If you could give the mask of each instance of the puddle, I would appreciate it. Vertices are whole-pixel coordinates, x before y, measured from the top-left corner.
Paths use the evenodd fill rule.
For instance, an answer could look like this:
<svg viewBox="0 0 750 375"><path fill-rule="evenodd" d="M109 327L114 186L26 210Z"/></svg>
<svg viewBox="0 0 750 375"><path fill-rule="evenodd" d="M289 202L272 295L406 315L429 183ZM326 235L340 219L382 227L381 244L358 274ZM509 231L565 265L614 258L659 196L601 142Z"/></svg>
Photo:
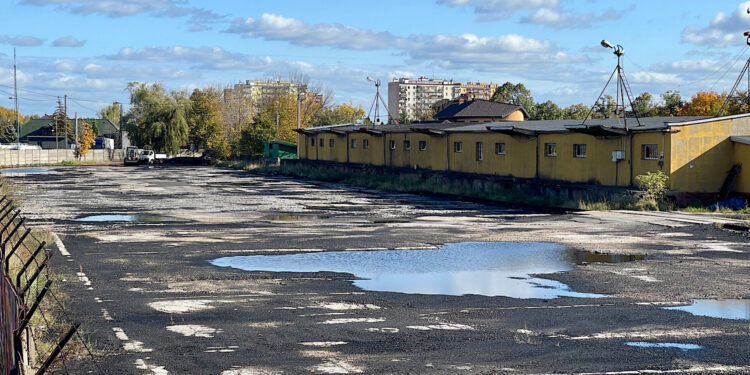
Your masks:
<svg viewBox="0 0 750 375"><path fill-rule="evenodd" d="M728 319L743 320L750 320L750 299L720 300L698 299L692 301L691 305L664 307L670 310L679 310L688 312L694 315Z"/></svg>
<svg viewBox="0 0 750 375"><path fill-rule="evenodd" d="M7 175L15 175L32 174L36 174L55 173L51 170L46 168L8 168L4 169L0 169L0 173Z"/></svg>
<svg viewBox="0 0 750 375"><path fill-rule="evenodd" d="M277 221L316 221L321 220L330 219L330 216L322 215L268 215L261 217L262 220Z"/></svg>
<svg viewBox="0 0 750 375"><path fill-rule="evenodd" d="M183 222L184 220L172 217L159 215L137 214L111 214L107 215L97 215L87 216L75 219L76 221L87 222L123 222L146 223L169 222Z"/></svg>
<svg viewBox="0 0 750 375"><path fill-rule="evenodd" d="M672 343L664 343L642 342L627 342L626 345L631 346L637 347L654 348L670 348L679 349L683 351L703 349L703 347L699 345L694 344Z"/></svg>
<svg viewBox="0 0 750 375"><path fill-rule="evenodd" d="M614 254L599 253L580 251L573 251L571 253L577 264L598 263L621 263L643 260L648 256L644 255L636 255Z"/></svg>
<svg viewBox="0 0 750 375"><path fill-rule="evenodd" d="M468 242L448 244L437 250L340 251L296 254L225 257L210 261L216 266L236 268L249 271L294 272L310 272L327 271L353 274L362 279L354 280L354 285L366 290L424 294L457 295L474 294L490 296L506 296L516 298L541 298L548 299L566 296L571 297L592 298L607 297L599 294L580 293L573 291L566 285L556 281L529 276L533 274L544 274L572 270L581 255L563 246L549 243L511 243Z"/></svg>

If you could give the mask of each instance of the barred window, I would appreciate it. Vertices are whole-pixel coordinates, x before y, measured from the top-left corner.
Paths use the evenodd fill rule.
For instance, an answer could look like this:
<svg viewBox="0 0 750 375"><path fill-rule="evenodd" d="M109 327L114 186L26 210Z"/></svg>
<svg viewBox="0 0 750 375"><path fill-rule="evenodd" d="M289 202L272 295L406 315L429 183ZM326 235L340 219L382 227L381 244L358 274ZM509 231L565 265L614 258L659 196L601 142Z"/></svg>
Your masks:
<svg viewBox="0 0 750 375"><path fill-rule="evenodd" d="M404 146L404 150L409 151L411 146L409 140L404 140L403 144Z"/></svg>
<svg viewBox="0 0 750 375"><path fill-rule="evenodd" d="M579 158L585 158L586 156L586 144L574 144L574 157Z"/></svg>
<svg viewBox="0 0 750 375"><path fill-rule="evenodd" d="M319 141L319 147L324 147L324 140L322 137Z"/></svg>
<svg viewBox="0 0 750 375"><path fill-rule="evenodd" d="M506 151L505 150L505 143L496 143L495 145L497 155L505 155Z"/></svg>
<svg viewBox="0 0 750 375"><path fill-rule="evenodd" d="M462 142L454 142L454 152L459 153L463 151L463 146Z"/></svg>
<svg viewBox="0 0 750 375"><path fill-rule="evenodd" d="M550 157L555 157L557 156L556 151L556 143L545 143L545 156Z"/></svg>
<svg viewBox="0 0 750 375"><path fill-rule="evenodd" d="M363 147L363 149L368 149L369 147L369 141L368 139L364 139L362 143Z"/></svg>
<svg viewBox="0 0 750 375"><path fill-rule="evenodd" d="M329 145L332 149L334 146L334 140L332 137L329 141Z"/></svg>
<svg viewBox="0 0 750 375"><path fill-rule="evenodd" d="M482 161L483 159L483 142L476 142L476 160L478 161Z"/></svg>
<svg viewBox="0 0 750 375"><path fill-rule="evenodd" d="M351 147L352 149L356 149L357 147L357 143L356 139L351 139Z"/></svg>
<svg viewBox="0 0 750 375"><path fill-rule="evenodd" d="M419 141L419 150L421 151L423 151L427 150L427 145L426 141Z"/></svg>
<svg viewBox="0 0 750 375"><path fill-rule="evenodd" d="M643 145L642 146L642 159L645 160L658 160L659 158L658 149L658 145L654 144L645 144Z"/></svg>
<svg viewBox="0 0 750 375"><path fill-rule="evenodd" d="M390 148L391 150L395 150L396 148L396 142L395 140L391 140L390 143Z"/></svg>
<svg viewBox="0 0 750 375"><path fill-rule="evenodd" d="M315 144L315 139L311 137L311 146L313 146L314 148Z"/></svg>

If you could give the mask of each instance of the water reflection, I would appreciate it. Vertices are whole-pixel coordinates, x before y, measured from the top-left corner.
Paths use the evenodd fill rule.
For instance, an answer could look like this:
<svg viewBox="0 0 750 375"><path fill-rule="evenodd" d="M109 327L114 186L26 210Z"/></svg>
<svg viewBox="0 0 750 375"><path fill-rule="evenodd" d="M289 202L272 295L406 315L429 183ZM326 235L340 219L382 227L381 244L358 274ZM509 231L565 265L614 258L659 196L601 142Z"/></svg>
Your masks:
<svg viewBox="0 0 750 375"><path fill-rule="evenodd" d="M750 300L741 299L727 300L695 299L690 305L681 306L667 307L665 309L686 311L694 315L711 317L728 319L745 320L750 320Z"/></svg>
<svg viewBox="0 0 750 375"><path fill-rule="evenodd" d="M11 176L16 175L34 174L38 174L53 173L53 171L49 169L45 168L7 168L5 169L0 169L0 173Z"/></svg>
<svg viewBox="0 0 750 375"><path fill-rule="evenodd" d="M547 299L565 296L591 298L605 297L601 295L571 291L568 286L560 282L529 276L533 274L544 274L572 270L578 256L565 247L549 243L503 243L467 242L448 244L437 250L346 251L276 255L242 256L220 258L210 262L216 266L231 267L251 271L294 272L310 272L327 271L353 274L362 279L353 281L355 285L366 290L408 293L457 295L476 294L491 296L506 296L516 298L542 298Z"/></svg>
<svg viewBox="0 0 750 375"><path fill-rule="evenodd" d="M109 214L107 215L95 215L78 218L75 221L88 222L128 222L145 223L168 222L180 222L185 220L172 217L159 215L137 214Z"/></svg>
<svg viewBox="0 0 750 375"><path fill-rule="evenodd" d="M703 347L699 345L694 344L672 343L663 343L659 342L655 343L651 342L627 342L626 345L631 346L637 347L658 348L672 348L679 349L683 351L703 349Z"/></svg>

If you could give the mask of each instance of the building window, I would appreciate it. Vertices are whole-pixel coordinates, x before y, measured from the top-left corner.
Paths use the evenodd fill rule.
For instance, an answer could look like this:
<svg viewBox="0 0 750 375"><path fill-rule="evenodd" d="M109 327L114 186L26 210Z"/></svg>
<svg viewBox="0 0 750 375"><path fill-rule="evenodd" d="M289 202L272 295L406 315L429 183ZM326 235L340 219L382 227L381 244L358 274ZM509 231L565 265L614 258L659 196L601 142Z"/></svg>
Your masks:
<svg viewBox="0 0 750 375"><path fill-rule="evenodd" d="M410 149L410 141L408 140L404 140L403 144L404 146L404 150L409 151Z"/></svg>
<svg viewBox="0 0 750 375"><path fill-rule="evenodd" d="M427 145L426 141L419 141L419 150L422 151L426 151L427 149Z"/></svg>
<svg viewBox="0 0 750 375"><path fill-rule="evenodd" d="M334 140L332 137L329 141L329 145L332 149L334 146Z"/></svg>
<svg viewBox="0 0 750 375"><path fill-rule="evenodd" d="M357 143L356 139L351 139L351 147L352 149L356 149L357 147Z"/></svg>
<svg viewBox="0 0 750 375"><path fill-rule="evenodd" d="M396 148L396 142L395 140L391 140L390 143L390 148L391 150L395 150Z"/></svg>
<svg viewBox="0 0 750 375"><path fill-rule="evenodd" d="M585 158L586 156L586 144L574 144L574 157L579 158Z"/></svg>
<svg viewBox="0 0 750 375"><path fill-rule="evenodd" d="M322 137L319 141L319 145L321 145L318 147L324 147L324 140Z"/></svg>
<svg viewBox="0 0 750 375"><path fill-rule="evenodd" d="M645 144L643 145L642 146L642 159L645 160L657 160L659 159L658 150L658 146L655 144Z"/></svg>
<svg viewBox="0 0 750 375"><path fill-rule="evenodd" d="M454 152L459 153L463 151L463 146L462 142L454 142Z"/></svg>
<svg viewBox="0 0 750 375"><path fill-rule="evenodd" d="M476 160L478 161L482 161L483 159L483 142L476 142Z"/></svg>
<svg viewBox="0 0 750 375"><path fill-rule="evenodd" d="M556 157L556 144L554 143L545 143L545 156L550 157Z"/></svg>
<svg viewBox="0 0 750 375"><path fill-rule="evenodd" d="M499 155L505 155L506 151L505 150L505 143L497 143L495 144L496 148L496 154Z"/></svg>
<svg viewBox="0 0 750 375"><path fill-rule="evenodd" d="M314 148L315 144L315 139L313 138L311 138L311 146L313 146Z"/></svg>
<svg viewBox="0 0 750 375"><path fill-rule="evenodd" d="M369 141L368 139L364 139L362 143L363 145L363 149L368 149L369 147Z"/></svg>

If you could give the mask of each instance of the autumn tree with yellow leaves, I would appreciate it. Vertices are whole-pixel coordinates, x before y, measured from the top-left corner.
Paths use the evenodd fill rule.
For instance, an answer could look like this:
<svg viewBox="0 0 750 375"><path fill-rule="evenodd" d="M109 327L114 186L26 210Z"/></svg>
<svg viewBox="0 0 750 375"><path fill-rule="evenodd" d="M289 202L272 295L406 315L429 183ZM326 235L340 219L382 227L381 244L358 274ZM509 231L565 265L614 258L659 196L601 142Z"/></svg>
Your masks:
<svg viewBox="0 0 750 375"><path fill-rule="evenodd" d="M95 143L96 136L92 127L89 123L84 121L80 125L80 133L78 138L76 142L76 153L79 158L82 156L87 154L91 148Z"/></svg>

